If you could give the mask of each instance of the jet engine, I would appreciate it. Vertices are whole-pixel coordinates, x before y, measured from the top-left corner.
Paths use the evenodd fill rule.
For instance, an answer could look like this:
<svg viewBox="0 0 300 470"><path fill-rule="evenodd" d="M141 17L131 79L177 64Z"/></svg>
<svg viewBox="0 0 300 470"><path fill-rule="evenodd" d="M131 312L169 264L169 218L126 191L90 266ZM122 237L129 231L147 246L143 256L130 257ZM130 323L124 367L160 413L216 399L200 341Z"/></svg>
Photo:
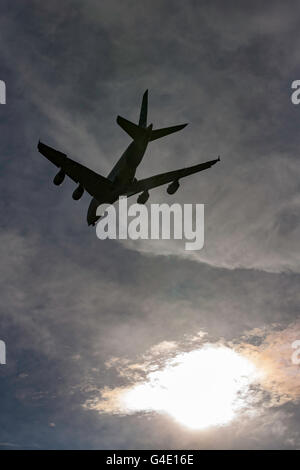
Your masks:
<svg viewBox="0 0 300 470"><path fill-rule="evenodd" d="M170 194L174 194L178 189L180 185L178 181L179 180L176 180L170 184L167 189L167 193Z"/></svg>
<svg viewBox="0 0 300 470"><path fill-rule="evenodd" d="M60 185L63 181L65 177L65 174L63 170L61 169L58 174L56 174L55 178L54 176L53 183L56 185Z"/></svg>
<svg viewBox="0 0 300 470"><path fill-rule="evenodd" d="M137 203L140 204L145 204L147 201L149 197L149 193L147 190L145 191L139 195L138 200L137 198Z"/></svg>
<svg viewBox="0 0 300 470"><path fill-rule="evenodd" d="M80 184L74 191L72 195L72 198L75 200L79 200L82 196L84 192L84 189Z"/></svg>

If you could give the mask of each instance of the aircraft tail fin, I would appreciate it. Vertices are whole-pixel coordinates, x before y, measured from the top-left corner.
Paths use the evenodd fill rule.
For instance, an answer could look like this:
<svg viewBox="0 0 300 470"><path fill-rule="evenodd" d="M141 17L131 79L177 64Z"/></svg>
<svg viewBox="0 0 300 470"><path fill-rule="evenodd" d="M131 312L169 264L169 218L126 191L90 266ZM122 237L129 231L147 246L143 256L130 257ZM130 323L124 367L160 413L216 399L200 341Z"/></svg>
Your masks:
<svg viewBox="0 0 300 470"><path fill-rule="evenodd" d="M140 111L139 124L140 127L146 128L147 126L147 118L148 100L148 90L146 90L143 96L142 103Z"/></svg>
<svg viewBox="0 0 300 470"><path fill-rule="evenodd" d="M181 124L183 125L179 125L171 127L163 128L155 130L153 130L151 134L150 141L152 141L163 137L175 132L179 131L188 125L186 124Z"/></svg>
<svg viewBox="0 0 300 470"><path fill-rule="evenodd" d="M145 129L120 116L117 117L117 122L124 131L131 136L133 140L137 140L143 136L145 132Z"/></svg>
<svg viewBox="0 0 300 470"><path fill-rule="evenodd" d="M184 124L170 127L153 130L149 129L152 125L147 128L147 122L148 100L148 90L146 90L143 95L139 119L139 124L137 125L130 121L120 116L117 117L117 122L124 131L131 136L132 139L136 141L140 139L145 137L146 133L148 138L150 134L149 142L155 140L176 132L184 128L188 124Z"/></svg>

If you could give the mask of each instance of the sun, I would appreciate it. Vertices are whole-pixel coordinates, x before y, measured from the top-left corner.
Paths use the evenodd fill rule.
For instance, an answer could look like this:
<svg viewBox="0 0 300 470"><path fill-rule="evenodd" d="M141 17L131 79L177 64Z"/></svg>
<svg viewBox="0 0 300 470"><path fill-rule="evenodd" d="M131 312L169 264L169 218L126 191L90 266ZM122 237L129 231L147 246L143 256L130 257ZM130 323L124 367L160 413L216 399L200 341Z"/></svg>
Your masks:
<svg viewBox="0 0 300 470"><path fill-rule="evenodd" d="M155 412L167 414L179 423L188 428L196 430L204 429L213 426L221 426L229 423L237 416L240 411L248 406L250 385L256 380L258 372L254 364L233 349L223 346L206 345L199 349L192 351L178 354L173 358L167 361L162 368L148 373L145 381L136 384L122 392L119 397L121 407L125 413L142 412Z"/></svg>

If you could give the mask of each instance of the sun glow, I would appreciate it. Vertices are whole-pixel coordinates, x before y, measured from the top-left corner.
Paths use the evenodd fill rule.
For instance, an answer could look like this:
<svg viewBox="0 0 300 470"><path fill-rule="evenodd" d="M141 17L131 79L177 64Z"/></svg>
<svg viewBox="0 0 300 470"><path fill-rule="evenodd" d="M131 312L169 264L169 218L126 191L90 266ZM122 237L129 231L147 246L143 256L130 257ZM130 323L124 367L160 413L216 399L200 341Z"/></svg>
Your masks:
<svg viewBox="0 0 300 470"><path fill-rule="evenodd" d="M233 420L241 410L246 408L249 403L249 387L255 381L258 374L255 365L246 358L228 347L217 347L210 344L197 350L178 354L175 358L168 360L162 369L147 373L146 381L138 383L131 388L124 390L119 399L121 408L128 413L154 411L167 414L181 424L191 429L203 429L211 426L224 425Z"/></svg>

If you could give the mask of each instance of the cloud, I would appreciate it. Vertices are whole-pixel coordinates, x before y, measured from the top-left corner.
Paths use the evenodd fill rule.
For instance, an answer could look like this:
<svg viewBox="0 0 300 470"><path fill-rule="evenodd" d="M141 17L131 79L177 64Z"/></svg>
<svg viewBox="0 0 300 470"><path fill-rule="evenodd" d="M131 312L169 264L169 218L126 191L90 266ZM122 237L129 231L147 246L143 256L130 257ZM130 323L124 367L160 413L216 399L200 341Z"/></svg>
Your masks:
<svg viewBox="0 0 300 470"><path fill-rule="evenodd" d="M170 18L168 5L158 4L147 13L133 2L132 15L119 15L120 8L127 12L128 8L117 2L77 2L74 11L74 22L83 21L76 52L70 42L74 29L69 25L65 30L66 11L55 14L58 4L48 7L34 6L33 19L39 12L53 20L42 33L44 41L52 41L56 62L63 73L49 77L49 65L54 59L50 49L45 53L37 47L16 63L28 98L39 114L38 136L105 176L129 141L113 123L118 112L134 120L138 114L139 100L144 89L150 87L149 117L158 126L188 120L192 125L180 134L151 145L138 172L139 177L186 166L222 154L221 164L204 173L186 179L171 201L178 202L205 203L205 248L198 252L186 254L180 242L124 242L125 247L145 253L178 256L230 269L244 268L279 272L300 272L300 260L297 248L299 236L299 167L296 156L299 143L296 135L289 135L290 129L285 130L284 122L294 120L295 110L289 99L289 82L282 76L284 68L274 56L273 40L277 45L276 30L279 34L285 48L289 48L295 29L295 16L289 8L279 4L272 10L255 6L249 9L246 23L244 9L224 9L223 5L187 8L176 1ZM47 200L48 207L55 205L55 213L62 221L70 203L63 188L60 199ZM167 196L163 188L151 192L151 202L165 202ZM92 51L100 47L106 52L96 66ZM84 33L88 25L97 30L101 39ZM57 50L57 38L63 34L64 51ZM23 41L30 46L34 37L24 31ZM2 29L2 39L10 38L12 27ZM37 166L32 162L29 171L37 176ZM102 76L100 63L106 65L108 71ZM93 76L84 72L93 64ZM85 224L85 215L82 211L80 223ZM38 170L50 168L46 162ZM101 87L95 78L100 73ZM27 133L32 134L32 122ZM69 53L73 60L65 60ZM157 21L165 26L159 29ZM293 65L287 62L286 70Z"/></svg>
<svg viewBox="0 0 300 470"><path fill-rule="evenodd" d="M261 331L263 336L261 344L257 346L245 343L239 346L239 350L244 354L262 370L261 386L270 394L269 406L278 406L290 402L298 402L300 398L300 369L298 365L294 363L292 357L295 350L292 346L295 341L300 339L300 321L298 320L283 329L279 326L271 332ZM255 338L258 332L252 334Z"/></svg>
<svg viewBox="0 0 300 470"><path fill-rule="evenodd" d="M171 342L172 348L166 347L164 342L157 344L144 354L139 362L134 363L122 358L114 358L106 366L113 367L127 384L111 388L106 386L100 390L100 394L86 401L83 407L103 413L125 415L135 413L167 413L183 424L195 429L209 426L226 424L246 413L249 417L264 413L266 408L279 407L290 402L297 404L300 399L300 368L292 362L292 343L300 337L300 322L297 321L283 329L275 326L268 333L263 329L255 329L234 342L219 341L212 343L206 341L201 333L196 342L194 337L186 337L181 343Z"/></svg>
<svg viewBox="0 0 300 470"><path fill-rule="evenodd" d="M299 303L299 182L298 152L300 137L297 127L299 110L290 103L290 81L297 78L299 59L295 46L299 33L295 11L281 2L270 8L254 2L246 8L222 2L160 2L142 6L137 2L77 0L63 3L54 0L48 5L34 0L11 7L8 1L1 4L1 51L2 77L7 83L7 105L1 107L3 170L1 174L1 335L8 347L8 364L0 370L4 377L0 421L2 443L18 442L21 447L60 448L194 448L297 447L299 440L299 417L294 369L289 369L290 380L271 351L272 338L262 347L266 336L276 331L271 325L275 321L281 330L296 319ZM221 155L221 165L184 181L171 202L205 202L206 237L204 251L187 256L180 245L101 243L86 225L87 194L77 205L70 199L75 185L67 180L60 189L51 184L56 170L35 149L39 138L105 176L130 142L114 122L118 113L136 122L142 92L150 88L149 119L157 126L191 122L183 132L152 144L138 171L138 178L192 164ZM91 398L101 403L100 393L115 394L111 410L116 409L119 391L147 378L153 367L160 369L177 354L191 352L206 342L232 348L242 346L247 360L264 364L268 379L250 392L261 401L253 408L262 412L252 419L241 417L233 425L193 437L175 427L166 417L155 413L148 417L133 414L124 418L81 408ZM151 191L151 202L166 202L165 188ZM239 335L258 327L251 340ZM232 338L237 338L237 345L228 344Z"/></svg>

